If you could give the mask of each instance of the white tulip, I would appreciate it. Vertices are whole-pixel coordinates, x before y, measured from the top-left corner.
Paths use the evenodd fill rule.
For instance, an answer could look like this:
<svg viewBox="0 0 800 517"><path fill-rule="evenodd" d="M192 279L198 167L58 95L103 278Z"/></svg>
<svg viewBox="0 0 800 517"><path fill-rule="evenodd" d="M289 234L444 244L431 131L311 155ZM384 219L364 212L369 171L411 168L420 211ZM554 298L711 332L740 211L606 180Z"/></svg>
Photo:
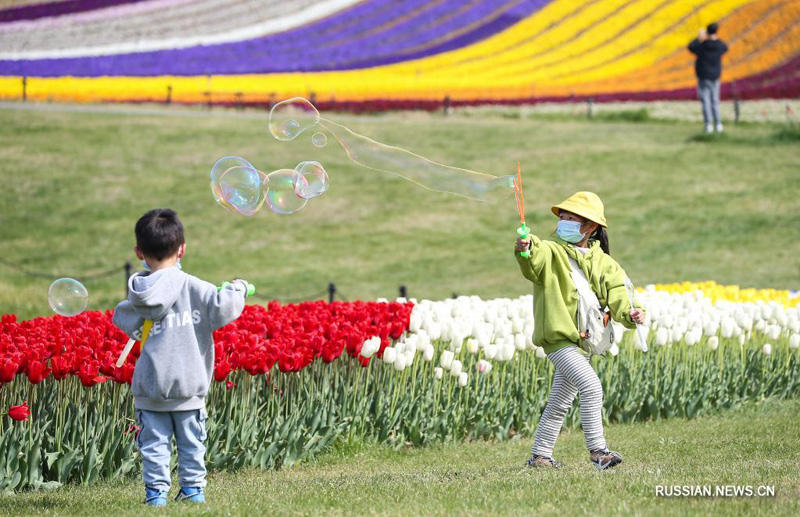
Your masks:
<svg viewBox="0 0 800 517"><path fill-rule="evenodd" d="M475 354L477 353L479 348L477 339L471 338L469 339L468 339L466 344L467 352L471 354Z"/></svg>
<svg viewBox="0 0 800 517"><path fill-rule="evenodd" d="M468 376L466 372L462 372L458 377L458 383L459 387L464 387L467 385L468 381Z"/></svg>
<svg viewBox="0 0 800 517"><path fill-rule="evenodd" d="M400 371L404 370L406 366L406 358L405 354L400 354L398 353L393 363L395 370Z"/></svg>
<svg viewBox="0 0 800 517"><path fill-rule="evenodd" d="M431 340L436 340L440 338L442 334L442 328L440 324L436 323L432 323L427 329L429 335Z"/></svg>
<svg viewBox="0 0 800 517"><path fill-rule="evenodd" d="M484 348L484 354L486 358L486 359L491 360L496 358L498 353L498 349L497 345L490 344L485 347Z"/></svg>
<svg viewBox="0 0 800 517"><path fill-rule="evenodd" d="M547 356L543 348L542 347L538 347L535 353L537 358L541 359L545 359Z"/></svg>
<svg viewBox="0 0 800 517"><path fill-rule="evenodd" d="M440 365L445 369L449 370L454 358L454 353L448 350L444 350L441 354L440 359Z"/></svg>
<svg viewBox="0 0 800 517"><path fill-rule="evenodd" d="M423 322L422 318L419 314L412 311L409 321L409 331L414 332L419 332L421 328ZM416 312L416 306L415 309Z"/></svg>
<svg viewBox="0 0 800 517"><path fill-rule="evenodd" d="M519 333L514 335L514 344L515 348L519 351L525 350L526 346L526 343L525 336Z"/></svg>
<svg viewBox="0 0 800 517"><path fill-rule="evenodd" d="M780 326L776 325L772 325L768 327L767 332L769 339L774 340L778 340L780 336L781 330Z"/></svg>
<svg viewBox="0 0 800 517"><path fill-rule="evenodd" d="M433 357L434 357L435 349L432 344L427 344L424 350L423 355L423 359L427 362L428 362L432 361Z"/></svg>
<svg viewBox="0 0 800 517"><path fill-rule="evenodd" d="M719 338L716 336L711 336L708 341L708 345L709 349L713 351L717 350L717 349L719 345Z"/></svg>
<svg viewBox="0 0 800 517"><path fill-rule="evenodd" d="M459 376L461 374L462 370L462 365L461 361L456 359L452 361L450 368L450 374L455 377Z"/></svg>
<svg viewBox="0 0 800 517"><path fill-rule="evenodd" d="M383 361L388 364L392 364L396 360L397 354L396 348L388 347L383 351Z"/></svg>
<svg viewBox="0 0 800 517"><path fill-rule="evenodd" d="M726 317L721 323L721 333L723 338L729 338L733 337L734 333L734 329L736 326L732 319Z"/></svg>
<svg viewBox="0 0 800 517"><path fill-rule="evenodd" d="M789 347L792 349L798 349L799 346L800 348L800 334L795 333L790 337L789 342Z"/></svg>
<svg viewBox="0 0 800 517"><path fill-rule="evenodd" d="M759 320L755 322L752 329L758 332L764 332L766 326L766 322L763 320Z"/></svg>
<svg viewBox="0 0 800 517"><path fill-rule="evenodd" d="M414 364L413 363L415 358L415 352L411 350L407 350L404 355L405 355L405 364L408 368L409 367Z"/></svg>
<svg viewBox="0 0 800 517"><path fill-rule="evenodd" d="M656 333L655 342L656 346L663 346L668 343L670 331L666 328L659 328Z"/></svg>
<svg viewBox="0 0 800 517"><path fill-rule="evenodd" d="M766 344L764 344L762 348L762 351L764 355L771 355L772 351L772 345L768 343Z"/></svg>
<svg viewBox="0 0 800 517"><path fill-rule="evenodd" d="M492 368L492 364L486 360L480 359L477 364L477 368L478 372L484 374L484 375L490 373L490 372Z"/></svg>
<svg viewBox="0 0 800 517"><path fill-rule="evenodd" d="M609 350L609 353L613 356L617 356L619 353L619 349L616 343L614 343Z"/></svg>
<svg viewBox="0 0 800 517"><path fill-rule="evenodd" d="M434 374L436 379L439 380L441 380L443 376L443 369L440 367L436 367L434 370Z"/></svg>

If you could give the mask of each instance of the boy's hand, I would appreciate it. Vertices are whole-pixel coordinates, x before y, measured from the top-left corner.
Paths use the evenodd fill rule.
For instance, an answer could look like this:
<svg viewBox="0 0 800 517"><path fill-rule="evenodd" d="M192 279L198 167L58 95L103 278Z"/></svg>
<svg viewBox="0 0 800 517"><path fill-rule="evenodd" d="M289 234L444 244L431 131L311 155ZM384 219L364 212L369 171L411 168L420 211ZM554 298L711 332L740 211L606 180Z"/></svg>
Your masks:
<svg viewBox="0 0 800 517"><path fill-rule="evenodd" d="M637 324L642 325L640 324L644 324L645 320L645 314L643 310L639 309L636 309L632 311L631 310L630 315L631 319Z"/></svg>
<svg viewBox="0 0 800 517"><path fill-rule="evenodd" d="M707 32L706 28L701 28L698 33L698 40L701 41L701 42L706 40L707 38Z"/></svg>
<svg viewBox="0 0 800 517"><path fill-rule="evenodd" d="M523 239L518 237L516 241L516 250L521 252L526 251L530 249L531 243L531 238L530 236Z"/></svg>

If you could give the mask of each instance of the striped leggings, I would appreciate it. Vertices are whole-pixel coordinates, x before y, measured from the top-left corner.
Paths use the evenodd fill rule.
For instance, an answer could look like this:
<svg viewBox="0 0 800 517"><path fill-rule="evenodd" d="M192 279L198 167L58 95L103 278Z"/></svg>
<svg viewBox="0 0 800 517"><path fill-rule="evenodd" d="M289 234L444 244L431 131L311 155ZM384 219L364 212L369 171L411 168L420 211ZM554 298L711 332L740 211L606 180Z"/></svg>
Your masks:
<svg viewBox="0 0 800 517"><path fill-rule="evenodd" d="M556 441L568 411L578 393L580 393L580 415L587 448L591 451L606 448L606 443L604 438L602 417L603 393L601 382L589 362L589 357L584 356L575 345L557 350L546 357L553 362L556 371L546 407L537 427L532 453L551 458Z"/></svg>

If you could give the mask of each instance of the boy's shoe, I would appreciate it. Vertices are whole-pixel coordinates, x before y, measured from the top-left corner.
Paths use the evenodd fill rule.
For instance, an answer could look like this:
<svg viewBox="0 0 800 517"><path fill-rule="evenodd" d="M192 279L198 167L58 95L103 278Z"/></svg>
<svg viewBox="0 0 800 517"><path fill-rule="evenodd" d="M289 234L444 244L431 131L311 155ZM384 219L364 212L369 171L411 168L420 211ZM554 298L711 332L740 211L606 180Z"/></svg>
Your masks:
<svg viewBox="0 0 800 517"><path fill-rule="evenodd" d="M553 458L548 457L534 454L527 462L527 466L530 468L548 468L557 469L561 468L561 464L559 463Z"/></svg>
<svg viewBox="0 0 800 517"><path fill-rule="evenodd" d="M716 132L718 133L722 133L724 128L722 123L718 123L716 126Z"/></svg>
<svg viewBox="0 0 800 517"><path fill-rule="evenodd" d="M205 503L205 500L203 488L199 487L182 487L175 499L175 501L187 501L200 504Z"/></svg>
<svg viewBox="0 0 800 517"><path fill-rule="evenodd" d="M708 134L713 133L713 126L710 124L706 124L705 127L704 132Z"/></svg>
<svg viewBox="0 0 800 517"><path fill-rule="evenodd" d="M167 505L167 498L168 492L150 488L146 486L145 491L145 499L144 503L150 506L154 506L161 507Z"/></svg>
<svg viewBox="0 0 800 517"><path fill-rule="evenodd" d="M604 470L611 468L622 463L623 460L620 454L607 448L600 450L595 450L590 452L590 460L597 469Z"/></svg>

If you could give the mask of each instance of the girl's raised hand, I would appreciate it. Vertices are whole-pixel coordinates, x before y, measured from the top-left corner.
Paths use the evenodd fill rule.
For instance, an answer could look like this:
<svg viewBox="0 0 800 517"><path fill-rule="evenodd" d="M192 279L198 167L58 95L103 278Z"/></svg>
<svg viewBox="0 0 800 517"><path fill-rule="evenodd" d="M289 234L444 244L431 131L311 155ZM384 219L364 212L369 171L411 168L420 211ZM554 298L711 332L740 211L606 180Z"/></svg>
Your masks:
<svg viewBox="0 0 800 517"><path fill-rule="evenodd" d="M529 249L531 245L531 238L527 237L524 239L518 237L516 241L516 249L521 252Z"/></svg>
<svg viewBox="0 0 800 517"><path fill-rule="evenodd" d="M636 309L632 311L631 310L630 315L631 319L637 324L644 324L645 320L645 312L640 309Z"/></svg>

